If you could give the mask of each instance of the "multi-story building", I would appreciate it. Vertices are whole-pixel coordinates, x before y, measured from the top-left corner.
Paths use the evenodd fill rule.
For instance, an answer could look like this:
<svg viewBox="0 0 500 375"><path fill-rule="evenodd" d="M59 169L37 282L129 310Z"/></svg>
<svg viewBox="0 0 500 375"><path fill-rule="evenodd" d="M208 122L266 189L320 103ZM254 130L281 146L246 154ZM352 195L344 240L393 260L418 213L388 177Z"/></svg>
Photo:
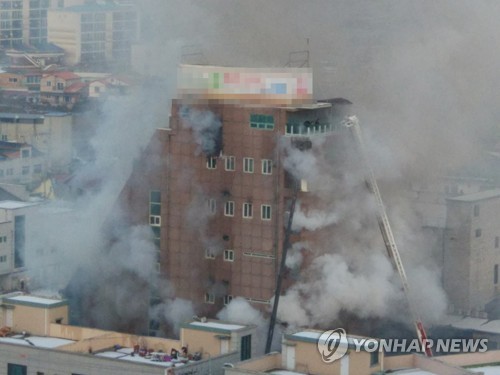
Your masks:
<svg viewBox="0 0 500 375"><path fill-rule="evenodd" d="M48 14L48 41L64 49L66 53L65 61L67 65L85 64L90 65L108 63L123 65L130 65L131 55L131 45L137 35L138 23L135 8L129 4L112 1L105 1L96 3L50 10Z"/></svg>
<svg viewBox="0 0 500 375"><path fill-rule="evenodd" d="M446 228L444 242L443 275L443 284L452 305L455 310L467 315L483 312L487 304L500 294L500 280L499 276L500 258L500 226L497 219L497 214L500 207L500 190L494 189L447 199L447 207Z"/></svg>
<svg viewBox="0 0 500 375"><path fill-rule="evenodd" d="M31 145L41 152L46 155L47 165L43 168L48 168L52 171L57 172L67 172L72 156L72 136L73 116L68 113L63 113L53 112L37 114L15 113L0 113L0 137L2 141L22 143L26 143Z"/></svg>
<svg viewBox="0 0 500 375"><path fill-rule="evenodd" d="M0 47L6 49L20 47L22 44L34 46L43 45L47 43L47 13L49 9L54 9L83 4L89 0L0 0Z"/></svg>
<svg viewBox="0 0 500 375"><path fill-rule="evenodd" d="M135 221L149 223L157 240L159 271L172 282L179 297L189 299L211 311L219 309L235 296L244 297L256 306L267 307L275 292L277 272L280 262L287 219L295 194L294 179L284 166L286 152L280 147L285 144L298 152L312 147L311 138L321 137L326 145L333 140L337 128L332 103L317 103L312 100L312 75L308 69L270 70L183 66L181 70L181 81L184 74L186 86L179 87L184 97L173 101L169 127L157 130L150 145L139 162L123 192L124 204L130 208ZM303 207L307 207L308 193L298 192ZM303 180L299 190L307 190ZM301 237L296 234L295 238L298 242Z"/></svg>

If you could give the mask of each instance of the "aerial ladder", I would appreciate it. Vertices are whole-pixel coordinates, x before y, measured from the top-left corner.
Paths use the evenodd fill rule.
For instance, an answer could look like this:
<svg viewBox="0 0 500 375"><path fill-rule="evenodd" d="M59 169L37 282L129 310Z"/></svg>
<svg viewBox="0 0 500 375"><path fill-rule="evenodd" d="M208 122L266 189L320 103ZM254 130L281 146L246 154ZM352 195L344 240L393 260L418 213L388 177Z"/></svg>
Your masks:
<svg viewBox="0 0 500 375"><path fill-rule="evenodd" d="M386 211L376 180L365 151L365 147L359 122L356 116L348 116L343 120L343 125L350 128L363 160L366 174L365 181L368 188L375 198L378 210L377 218L379 226L389 257L392 261L394 266L398 272L401 279L404 293L407 299L410 313L414 322L418 338L422 349L426 356L431 357L432 353L430 342L429 342L423 325L419 315L412 305L409 292L409 285L407 277L395 240Z"/></svg>

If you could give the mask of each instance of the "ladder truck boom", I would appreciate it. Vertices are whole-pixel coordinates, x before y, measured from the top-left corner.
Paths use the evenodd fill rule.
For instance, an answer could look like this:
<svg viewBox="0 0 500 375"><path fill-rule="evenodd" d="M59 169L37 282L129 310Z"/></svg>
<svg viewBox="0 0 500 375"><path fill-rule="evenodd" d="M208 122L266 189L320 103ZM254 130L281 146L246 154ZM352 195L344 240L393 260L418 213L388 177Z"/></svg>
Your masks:
<svg viewBox="0 0 500 375"><path fill-rule="evenodd" d="M426 333L419 315L413 307L411 303L409 292L409 285L407 277L396 243L385 208L376 179L365 152L365 148L360 126L359 121L356 116L349 116L344 120L343 124L351 130L358 147L361 154L366 172L366 185L375 198L378 210L377 218L379 226L389 258L392 260L394 266L399 274L402 284L404 293L408 301L409 309L413 319L418 337L426 356L431 357L432 353Z"/></svg>

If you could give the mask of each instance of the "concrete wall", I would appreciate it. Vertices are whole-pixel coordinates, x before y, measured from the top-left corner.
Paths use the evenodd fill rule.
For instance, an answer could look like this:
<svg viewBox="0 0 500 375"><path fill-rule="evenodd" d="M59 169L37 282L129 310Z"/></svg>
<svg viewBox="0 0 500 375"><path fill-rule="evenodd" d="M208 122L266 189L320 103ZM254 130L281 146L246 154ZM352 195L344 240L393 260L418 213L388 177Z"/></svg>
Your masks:
<svg viewBox="0 0 500 375"><path fill-rule="evenodd" d="M80 62L81 50L80 32L81 28L81 22L80 14L55 10L48 10L47 22L48 42L52 43L64 49L65 53L65 63L68 65L75 65Z"/></svg>
<svg viewBox="0 0 500 375"><path fill-rule="evenodd" d="M121 361L88 355L71 353L25 346L6 344L0 344L0 375L6 375L7 365L10 363L28 366L28 374L33 375L37 372L42 372L46 374L71 374L100 375L104 374L109 375L124 375L128 374L133 375L139 374L148 375L164 375L167 368L151 365L144 365L126 361Z"/></svg>
<svg viewBox="0 0 500 375"><path fill-rule="evenodd" d="M496 220L500 207L500 197L473 202L448 201L447 228L445 235L445 246L443 274L444 287L452 303L456 308L463 309L465 314L484 310L484 305L500 294L500 269L498 283L494 283L494 270L495 264L500 268L500 248L495 248L495 238L500 236L500 222ZM474 213L474 206L480 207L477 217ZM475 232L480 229L480 234Z"/></svg>
<svg viewBox="0 0 500 375"><path fill-rule="evenodd" d="M14 305L13 316L13 330L17 332L25 331L33 335L49 335L50 331L50 323L55 323L56 319L62 318L62 322L66 324L68 317L68 306L61 306L53 308L45 308L20 305Z"/></svg>

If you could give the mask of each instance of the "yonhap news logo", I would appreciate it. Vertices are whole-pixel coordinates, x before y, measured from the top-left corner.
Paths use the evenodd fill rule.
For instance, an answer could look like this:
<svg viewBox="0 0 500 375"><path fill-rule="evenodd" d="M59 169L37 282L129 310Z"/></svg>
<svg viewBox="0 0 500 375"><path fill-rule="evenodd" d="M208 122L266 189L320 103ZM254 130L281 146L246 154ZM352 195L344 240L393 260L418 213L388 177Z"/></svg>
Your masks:
<svg viewBox="0 0 500 375"><path fill-rule="evenodd" d="M326 331L322 333L319 339L317 344L318 350L322 357L322 360L326 363L331 363L343 357L347 352L348 347L348 343L346 331L342 328L338 328L338 329Z"/></svg>
<svg viewBox="0 0 500 375"><path fill-rule="evenodd" d="M387 353L425 353L425 345L417 339L377 339L357 337L352 336L348 337L345 330L341 328L336 329L323 332L318 339L317 347L322 359L326 363L332 363L346 355L348 349L358 352L362 351L370 353L380 351ZM426 345L431 349L442 354L459 353L486 352L488 348L488 339L475 339L454 338L450 339L426 339Z"/></svg>

